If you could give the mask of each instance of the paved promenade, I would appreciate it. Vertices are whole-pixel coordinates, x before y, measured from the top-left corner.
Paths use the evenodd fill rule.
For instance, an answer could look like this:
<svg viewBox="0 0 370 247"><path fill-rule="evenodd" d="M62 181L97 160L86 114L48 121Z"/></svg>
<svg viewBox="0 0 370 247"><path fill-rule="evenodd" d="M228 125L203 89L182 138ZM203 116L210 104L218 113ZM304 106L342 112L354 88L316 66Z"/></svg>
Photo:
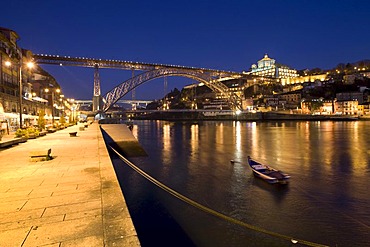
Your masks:
<svg viewBox="0 0 370 247"><path fill-rule="evenodd" d="M0 150L0 246L46 246L54 247L77 246L140 246L137 236L103 139L98 124L94 122L82 132L77 125L34 139L30 139L26 142L12 147ZM53 159L48 161L38 161L30 158L30 152L41 150L45 151L50 148ZM77 131L77 137L70 137L69 132Z"/></svg>

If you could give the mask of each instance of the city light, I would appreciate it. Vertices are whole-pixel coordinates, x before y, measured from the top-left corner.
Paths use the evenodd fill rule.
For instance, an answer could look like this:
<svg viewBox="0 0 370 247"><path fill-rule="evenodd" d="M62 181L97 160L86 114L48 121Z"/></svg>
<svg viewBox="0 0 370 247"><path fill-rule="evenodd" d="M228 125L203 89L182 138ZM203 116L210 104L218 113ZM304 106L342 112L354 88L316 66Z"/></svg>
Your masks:
<svg viewBox="0 0 370 247"><path fill-rule="evenodd" d="M18 66L18 81L19 99L19 128L22 128L23 126L23 122L22 115L23 111L22 100L23 96L23 92L22 69L23 61L22 57L21 57L17 64ZM34 67L34 63L32 61L28 61L30 62L25 63L28 69L32 69ZM5 65L6 67L10 67L12 66L12 62L10 61L5 61Z"/></svg>
<svg viewBox="0 0 370 247"><path fill-rule="evenodd" d="M26 64L29 69L30 69L34 68L35 64L32 62L27 62Z"/></svg>

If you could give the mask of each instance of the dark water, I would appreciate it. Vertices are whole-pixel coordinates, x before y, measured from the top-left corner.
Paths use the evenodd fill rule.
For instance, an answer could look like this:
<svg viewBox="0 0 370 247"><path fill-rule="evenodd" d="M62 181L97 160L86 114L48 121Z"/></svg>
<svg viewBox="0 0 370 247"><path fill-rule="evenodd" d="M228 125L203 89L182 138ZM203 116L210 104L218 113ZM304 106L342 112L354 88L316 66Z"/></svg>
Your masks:
<svg viewBox="0 0 370 247"><path fill-rule="evenodd" d="M130 159L138 166L152 176L177 191L207 207L246 223L277 233L312 242L334 246L370 246L370 122L272 122L266 123L244 122L215 122L175 123L160 121L135 122L133 133L148 153L148 157ZM169 195L153 185L115 158L114 162L120 176L121 184L133 218L142 246L301 246L282 239L251 230L212 216ZM251 169L245 164L248 155L262 162L289 173L292 177L289 185L285 186L270 185L252 175ZM241 163L230 164L231 158Z"/></svg>

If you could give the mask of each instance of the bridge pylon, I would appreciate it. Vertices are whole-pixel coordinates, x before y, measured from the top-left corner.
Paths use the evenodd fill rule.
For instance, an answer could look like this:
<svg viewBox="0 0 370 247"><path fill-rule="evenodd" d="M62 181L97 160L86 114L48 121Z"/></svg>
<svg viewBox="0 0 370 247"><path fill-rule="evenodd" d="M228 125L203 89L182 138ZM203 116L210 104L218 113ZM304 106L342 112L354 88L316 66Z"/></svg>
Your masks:
<svg viewBox="0 0 370 247"><path fill-rule="evenodd" d="M100 83L99 68L98 64L95 64L94 69L94 89L92 103L93 101L93 112L97 112L101 110L102 105L102 101Z"/></svg>

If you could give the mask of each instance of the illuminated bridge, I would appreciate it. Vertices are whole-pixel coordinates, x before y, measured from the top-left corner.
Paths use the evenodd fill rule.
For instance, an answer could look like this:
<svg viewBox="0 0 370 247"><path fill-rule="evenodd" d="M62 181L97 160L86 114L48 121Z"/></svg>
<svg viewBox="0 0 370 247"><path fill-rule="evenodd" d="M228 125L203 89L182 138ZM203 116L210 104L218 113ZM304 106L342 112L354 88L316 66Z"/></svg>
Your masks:
<svg viewBox="0 0 370 247"><path fill-rule="evenodd" d="M154 101L146 100L119 100L115 103L122 104L130 105L134 108L139 108L143 107L146 108L146 106L150 103ZM79 107L77 108L84 106L91 106L92 103L93 105L93 100L80 100L78 99L73 102Z"/></svg>
<svg viewBox="0 0 370 247"><path fill-rule="evenodd" d="M241 99L234 93L229 91L227 86L221 82L225 80L241 78L243 73L236 72L201 68L173 65L149 63L115 60L65 56L38 54L33 54L34 60L39 64L46 64L66 66L75 66L95 68L94 73L94 84L93 107L93 112L107 112L115 103L132 90L138 86L146 82L157 78L169 76L178 76L190 78L203 83L212 90L225 96L231 108L236 110L241 108ZM104 68L130 70L134 71L138 70L143 72L123 82L110 91L106 95L101 96L99 73L98 68Z"/></svg>

